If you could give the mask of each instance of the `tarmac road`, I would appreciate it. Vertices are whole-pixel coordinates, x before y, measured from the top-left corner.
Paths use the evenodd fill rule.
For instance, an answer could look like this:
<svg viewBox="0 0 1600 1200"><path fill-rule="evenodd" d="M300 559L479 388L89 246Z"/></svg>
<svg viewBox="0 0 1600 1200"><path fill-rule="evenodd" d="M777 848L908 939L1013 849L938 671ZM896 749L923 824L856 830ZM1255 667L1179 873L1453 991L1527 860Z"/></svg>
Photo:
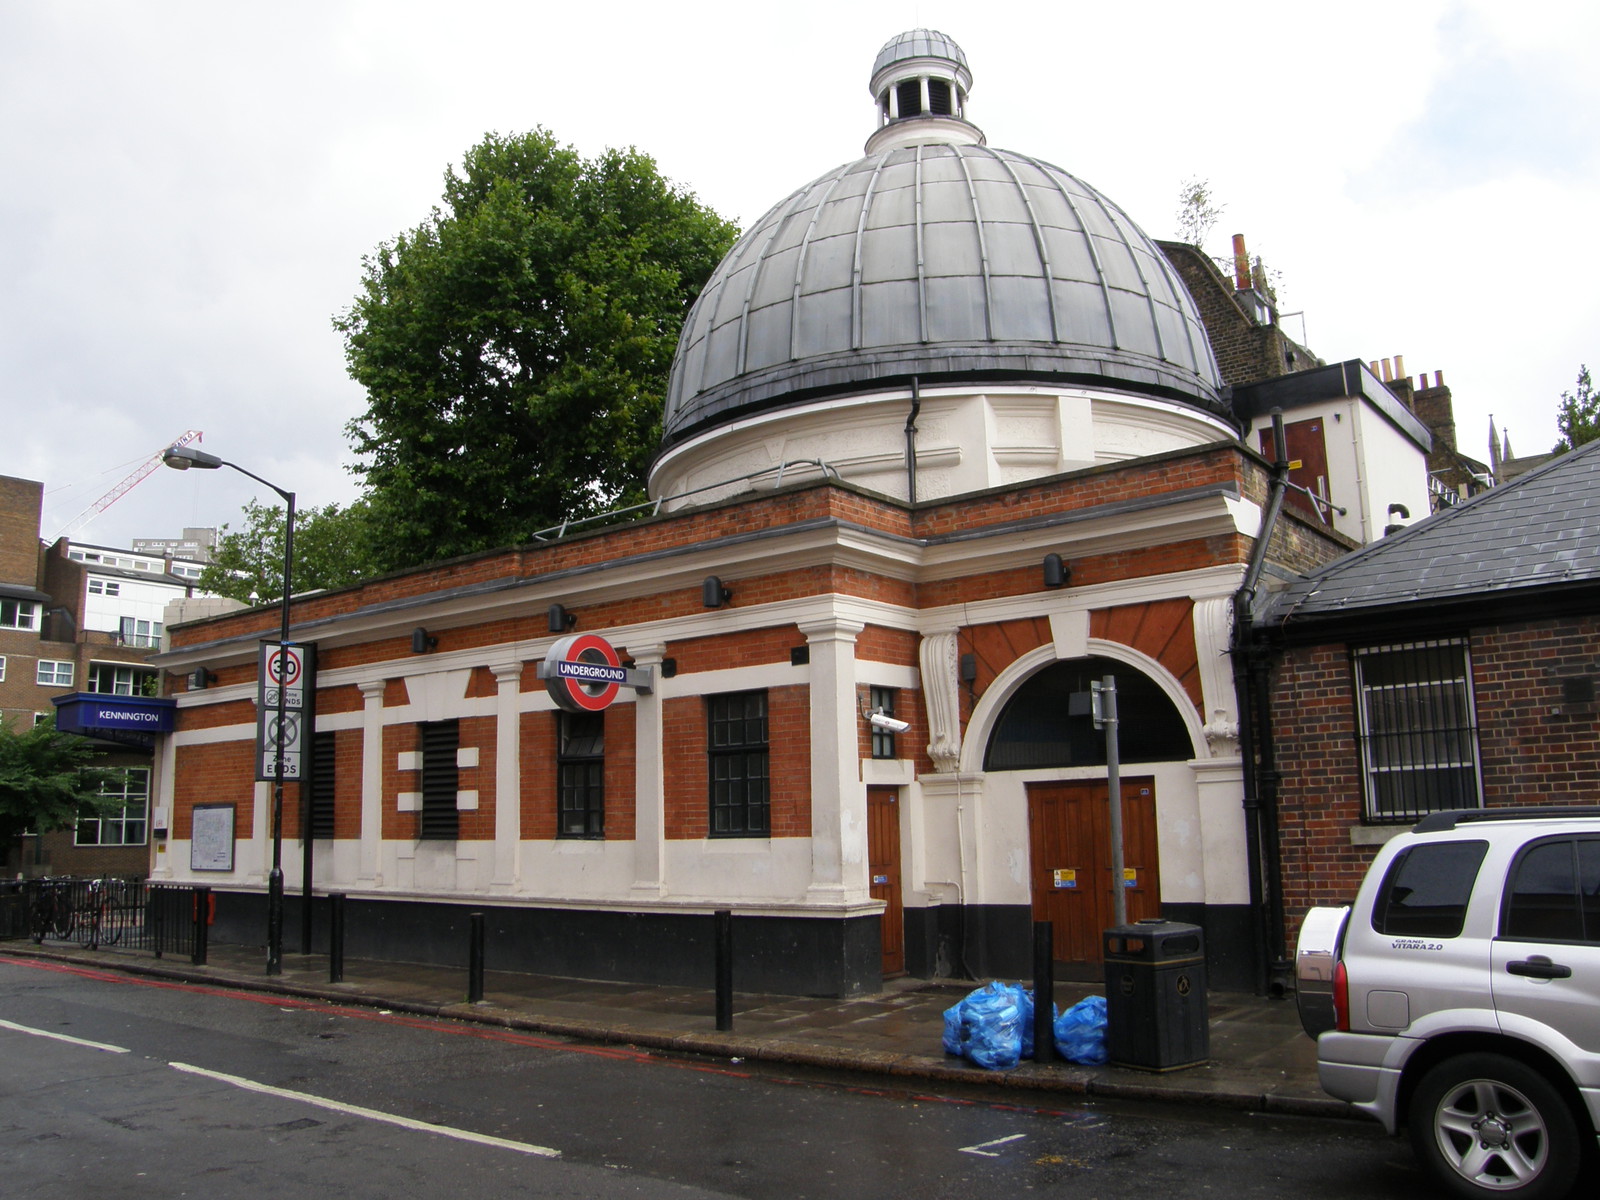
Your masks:
<svg viewBox="0 0 1600 1200"><path fill-rule="evenodd" d="M1086 1200L1137 1195L1408 1198L1429 1193L1406 1147L1364 1123L1120 1102L1013 1104L947 1091L864 1087L850 1079L576 1042L470 1024L135 977L50 963L0 961L0 1186L7 1197L405 1197L409 1200L498 1196L829 1198L913 1197L976 1200L1035 1191Z"/></svg>

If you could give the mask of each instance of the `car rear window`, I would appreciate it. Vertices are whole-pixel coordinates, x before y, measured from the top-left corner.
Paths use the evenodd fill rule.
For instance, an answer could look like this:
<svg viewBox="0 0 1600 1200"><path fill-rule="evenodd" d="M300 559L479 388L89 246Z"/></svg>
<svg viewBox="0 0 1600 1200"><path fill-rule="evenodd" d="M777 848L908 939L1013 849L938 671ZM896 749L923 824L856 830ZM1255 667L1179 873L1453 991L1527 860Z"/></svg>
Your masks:
<svg viewBox="0 0 1600 1200"><path fill-rule="evenodd" d="M1372 916L1373 929L1381 934L1407 937L1448 938L1458 936L1463 928L1467 906L1489 844L1484 840L1427 843L1411 847L1398 856L1387 872Z"/></svg>

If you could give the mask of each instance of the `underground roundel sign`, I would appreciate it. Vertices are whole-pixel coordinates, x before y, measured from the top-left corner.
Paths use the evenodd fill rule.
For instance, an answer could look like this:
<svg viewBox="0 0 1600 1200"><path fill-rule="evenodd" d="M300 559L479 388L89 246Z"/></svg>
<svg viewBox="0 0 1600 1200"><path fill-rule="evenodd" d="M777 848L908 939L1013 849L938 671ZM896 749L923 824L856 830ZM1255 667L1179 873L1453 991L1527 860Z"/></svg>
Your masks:
<svg viewBox="0 0 1600 1200"><path fill-rule="evenodd" d="M594 712L603 710L613 702L628 675L615 649L603 638L592 633L562 638L551 646L546 656L544 676L547 690L560 708L573 712Z"/></svg>

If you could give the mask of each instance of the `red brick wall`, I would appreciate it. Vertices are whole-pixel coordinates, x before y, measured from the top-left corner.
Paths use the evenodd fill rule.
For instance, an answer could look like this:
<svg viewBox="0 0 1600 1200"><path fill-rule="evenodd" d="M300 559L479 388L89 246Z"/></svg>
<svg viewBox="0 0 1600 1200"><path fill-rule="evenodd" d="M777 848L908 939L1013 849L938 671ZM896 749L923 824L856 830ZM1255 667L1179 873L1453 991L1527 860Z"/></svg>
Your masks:
<svg viewBox="0 0 1600 1200"><path fill-rule="evenodd" d="M1485 803L1490 806L1532 804L1594 804L1600 788L1600 703L1564 703L1563 679L1591 675L1600 656L1600 616L1484 628L1473 633L1470 642ZM1273 739L1282 776L1279 818L1290 948L1305 910L1313 905L1345 903L1353 897L1376 848L1350 845L1350 828L1361 825L1363 797L1350 650L1342 644L1293 648L1284 654L1274 674L1272 711Z"/></svg>
<svg viewBox="0 0 1600 1200"><path fill-rule="evenodd" d="M363 751L363 729L335 730L335 839L359 839L360 833Z"/></svg>
<svg viewBox="0 0 1600 1200"><path fill-rule="evenodd" d="M810 837L811 805L809 688L798 685L768 688L769 797L771 837ZM671 699L663 705L665 789L664 813L665 837L677 840L706 838L709 833L709 782L706 698L700 696Z"/></svg>
<svg viewBox="0 0 1600 1200"><path fill-rule="evenodd" d="M558 797L556 760L559 717L555 712L525 712L521 716L521 745L520 768L521 776L520 835L523 840L548 840L556 837L558 827L557 814ZM612 740L611 723L608 718L606 730L608 765L607 793L610 799L609 760Z"/></svg>
<svg viewBox="0 0 1600 1200"><path fill-rule="evenodd" d="M179 784L176 792L170 833L175 840L192 838L192 813L194 805L224 802L234 804L236 837L248 837L253 826L254 782L254 741L234 742L182 746L176 747L174 771Z"/></svg>
<svg viewBox="0 0 1600 1200"><path fill-rule="evenodd" d="M496 739L497 719L493 716L459 718L459 748L478 747L480 764L476 767L462 767L458 769L457 789L465 791L476 790L478 794L478 809L458 812L458 841L493 841L495 837L495 812L497 800L495 787Z"/></svg>
<svg viewBox="0 0 1600 1200"><path fill-rule="evenodd" d="M382 741L382 806L381 837L385 840L415 839L419 836L420 812L399 812L398 797L400 792L421 792L421 774L419 770L398 770L398 755L402 752L420 750L420 732L415 724L404 723L384 726Z"/></svg>

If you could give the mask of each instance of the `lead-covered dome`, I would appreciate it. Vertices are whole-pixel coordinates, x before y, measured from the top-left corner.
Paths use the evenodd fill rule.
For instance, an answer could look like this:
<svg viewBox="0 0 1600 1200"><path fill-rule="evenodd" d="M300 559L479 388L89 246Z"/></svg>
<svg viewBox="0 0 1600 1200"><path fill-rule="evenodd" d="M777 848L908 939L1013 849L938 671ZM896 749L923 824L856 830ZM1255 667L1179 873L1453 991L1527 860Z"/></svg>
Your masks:
<svg viewBox="0 0 1600 1200"><path fill-rule="evenodd" d="M746 232L713 273L686 320L676 354L664 417L664 448L748 414L920 379L921 384L1001 379L1130 389L1177 400L1225 417L1220 378L1194 303L1160 250L1119 207L1073 175L1038 158L988 147L964 111L971 79L961 47L937 31L917 30L893 39L878 52L871 83L880 121L865 156L824 175L777 204Z"/></svg>

